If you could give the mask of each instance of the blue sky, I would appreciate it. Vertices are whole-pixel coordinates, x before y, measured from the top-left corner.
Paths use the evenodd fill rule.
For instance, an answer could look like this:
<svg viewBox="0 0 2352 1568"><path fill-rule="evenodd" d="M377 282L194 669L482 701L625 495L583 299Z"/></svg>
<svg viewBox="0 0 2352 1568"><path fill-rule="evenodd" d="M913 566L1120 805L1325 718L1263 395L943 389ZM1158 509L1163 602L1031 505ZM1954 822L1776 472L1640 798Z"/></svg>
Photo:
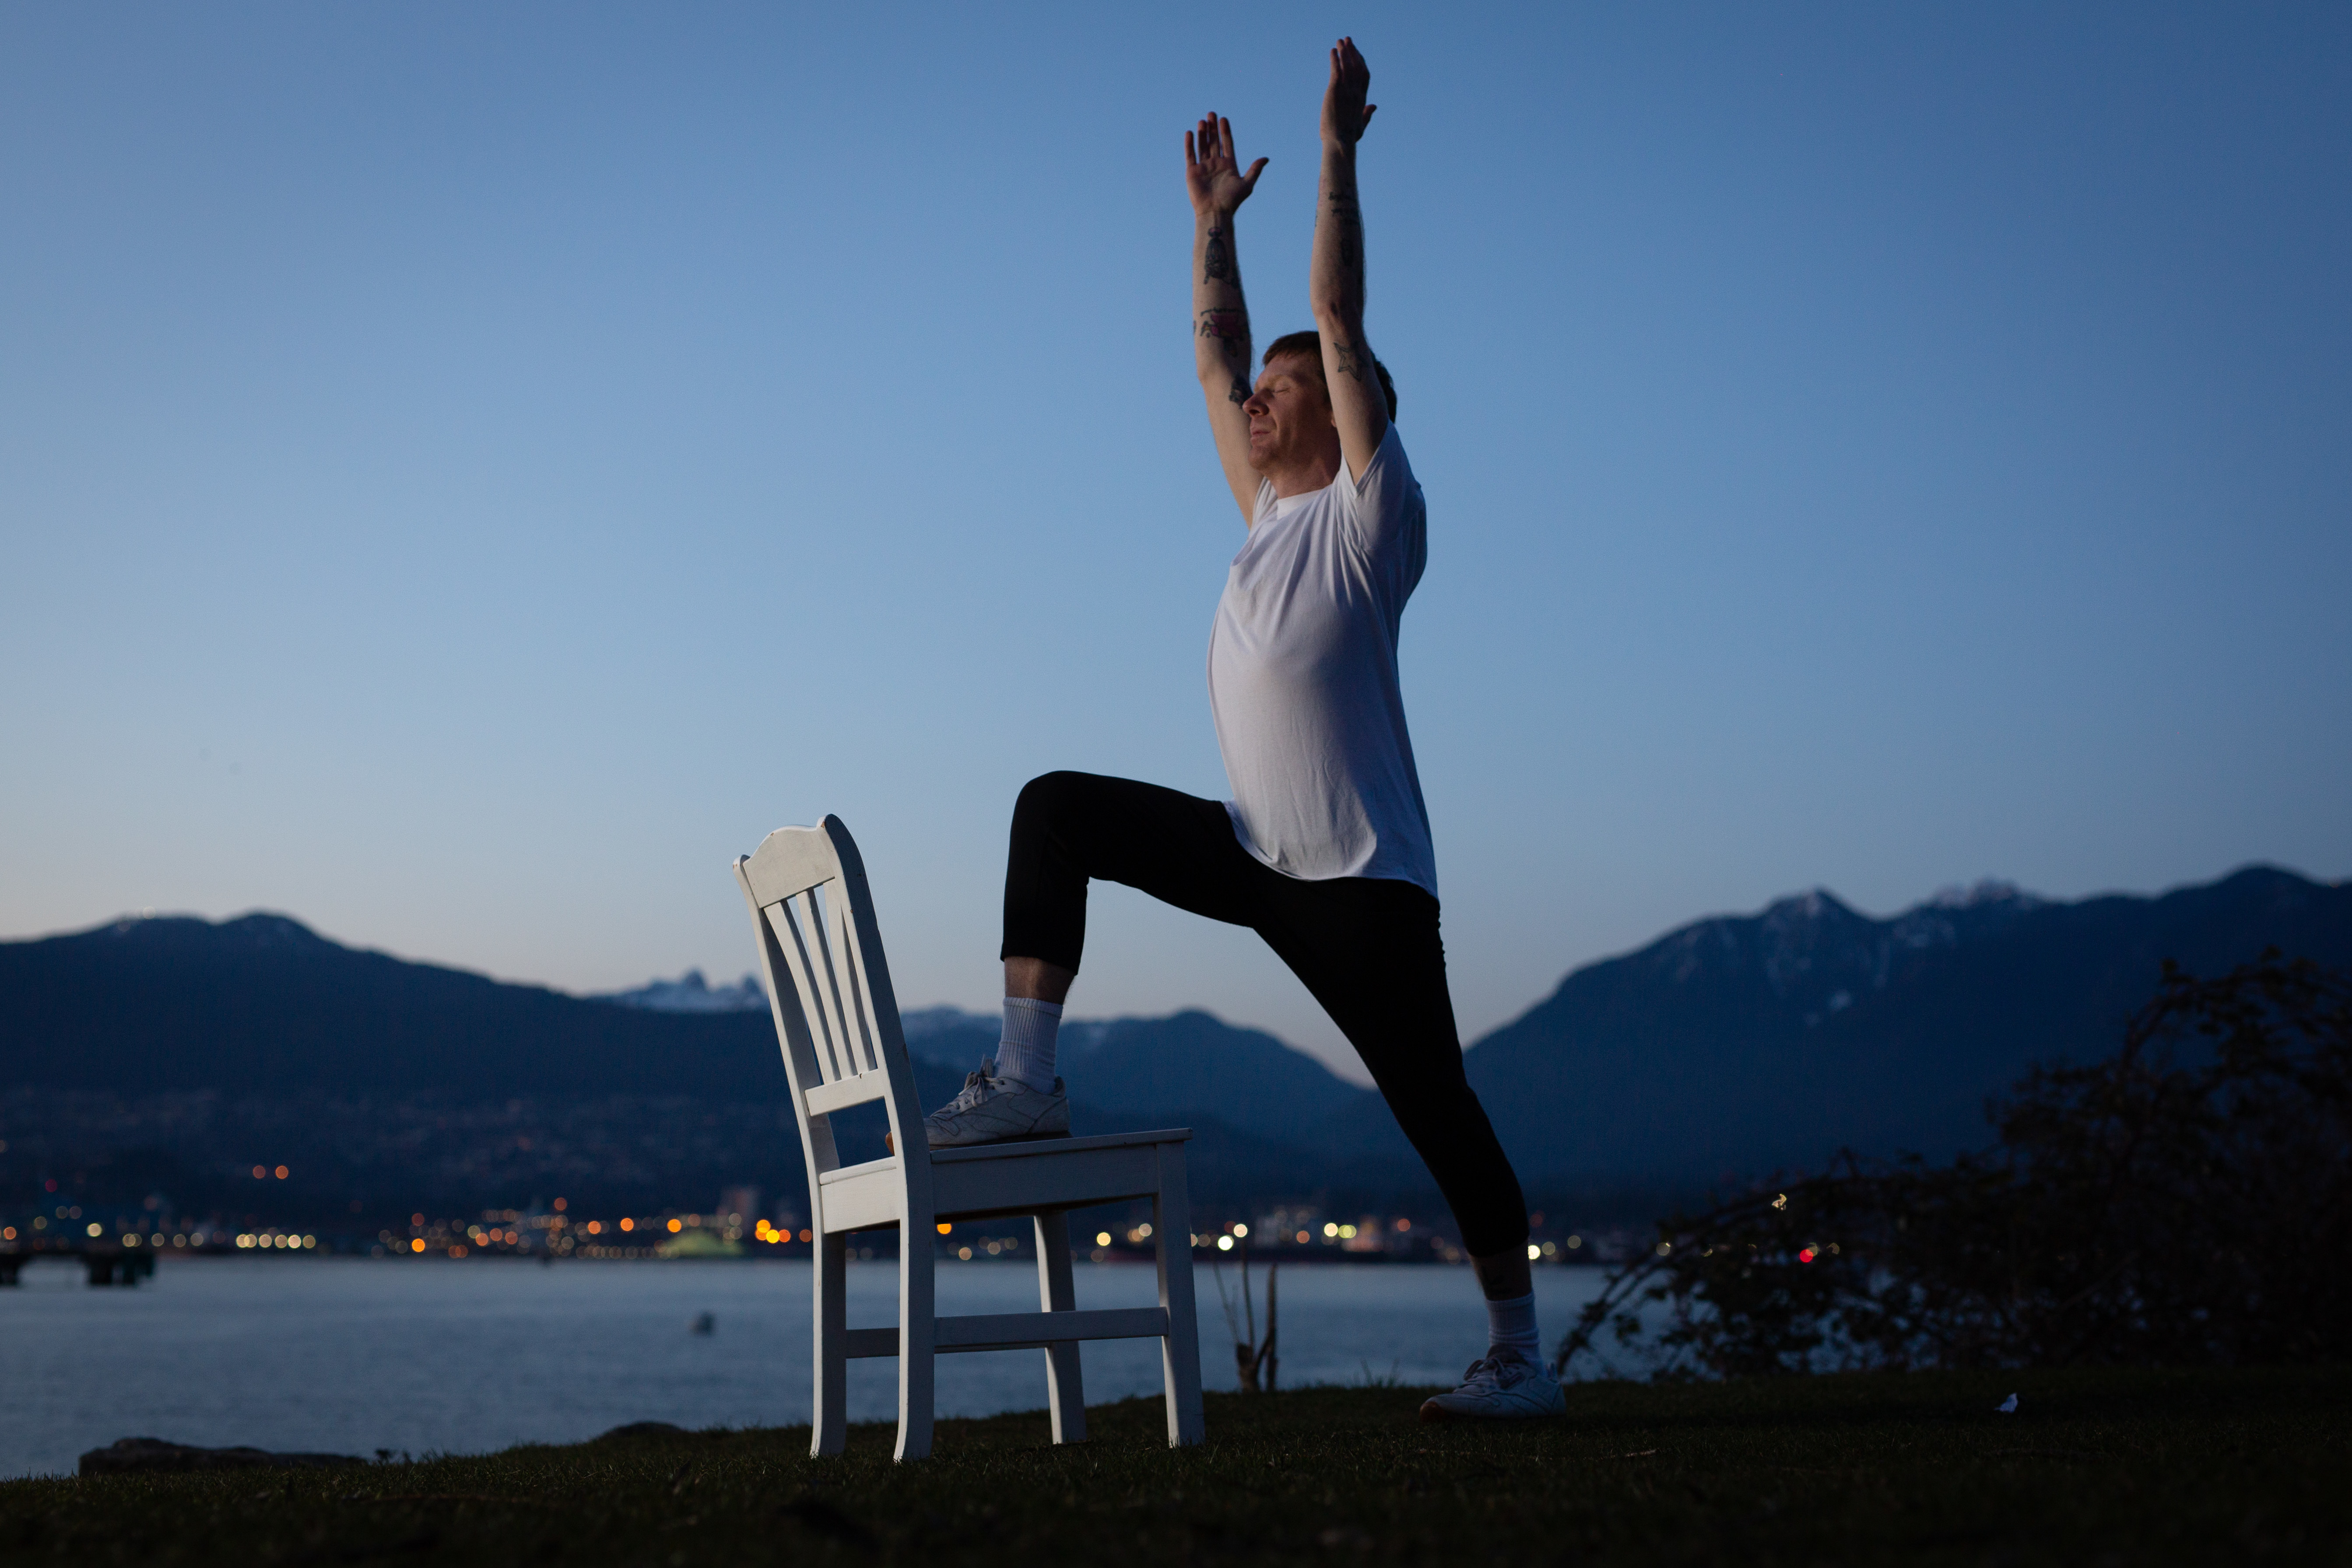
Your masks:
<svg viewBox="0 0 2352 1568"><path fill-rule="evenodd" d="M67 7L0 5L0 934L38 934L137 910L287 910L342 941L579 990L749 965L751 942L726 864L770 827L838 811L866 845L902 995L988 1003L1006 813L1025 777L1065 765L1223 793L1202 678L1209 616L1239 538L1191 378L1181 132L1212 107L1271 165L1239 228L1260 340L1303 322L1322 49L1344 28L1365 48L1381 112L1363 149L1372 343L1398 376L1401 429L1430 499L1430 568L1405 621L1405 688L1437 843L1457 1008L1466 1037L1516 1014L1576 963L1816 884L1876 913L1988 875L2057 896L2161 889L2263 859L2334 879L2352 868L2352 12L2339 6L1270 8L1223 40L1177 9L532 5ZM1328 1054L1345 1047L1255 939L1098 889L1080 1013L1205 1005Z"/></svg>

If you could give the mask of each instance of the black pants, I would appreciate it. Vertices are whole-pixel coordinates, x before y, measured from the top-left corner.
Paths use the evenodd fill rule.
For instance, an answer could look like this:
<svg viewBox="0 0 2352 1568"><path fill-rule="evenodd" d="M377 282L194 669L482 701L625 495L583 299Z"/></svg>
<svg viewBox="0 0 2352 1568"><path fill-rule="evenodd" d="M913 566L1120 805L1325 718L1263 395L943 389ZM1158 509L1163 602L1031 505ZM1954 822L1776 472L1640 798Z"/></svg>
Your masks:
<svg viewBox="0 0 2352 1568"><path fill-rule="evenodd" d="M1451 1206L1468 1251L1485 1257L1525 1246L1529 1229L1517 1178L1466 1079L1446 982L1437 900L1414 884L1389 879L1302 880L1274 872L1241 847L1224 806L1150 784L1059 771L1034 779L1019 795L1012 827L1001 957L1037 958L1076 973L1081 964L1088 880L1097 877L1130 886L1185 910L1255 930L1301 980L1349 1040Z"/></svg>

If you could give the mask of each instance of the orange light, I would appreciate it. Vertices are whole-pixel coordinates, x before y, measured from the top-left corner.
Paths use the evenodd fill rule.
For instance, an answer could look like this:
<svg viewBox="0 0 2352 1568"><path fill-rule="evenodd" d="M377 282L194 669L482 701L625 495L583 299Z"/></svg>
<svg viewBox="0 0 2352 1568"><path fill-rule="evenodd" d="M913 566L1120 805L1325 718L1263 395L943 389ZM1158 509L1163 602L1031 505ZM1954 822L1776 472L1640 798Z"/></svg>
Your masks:
<svg viewBox="0 0 2352 1568"><path fill-rule="evenodd" d="M939 1223L936 1226L937 1232L943 1236L951 1233L951 1225L948 1223Z"/></svg>
<svg viewBox="0 0 2352 1568"><path fill-rule="evenodd" d="M410 1244L412 1252L417 1254L422 1254L426 1248L426 1244L423 1238L414 1238Z"/></svg>
<svg viewBox="0 0 2352 1568"><path fill-rule="evenodd" d="M565 1212L567 1207L566 1200L559 1196L553 1200L553 1208L555 1212L560 1213Z"/></svg>
<svg viewBox="0 0 2352 1568"><path fill-rule="evenodd" d="M805 1228L799 1231L798 1239L803 1243L809 1243L812 1239L812 1232Z"/></svg>
<svg viewBox="0 0 2352 1568"><path fill-rule="evenodd" d="M619 1222L619 1229L626 1233L634 1229L634 1220L625 1216Z"/></svg>
<svg viewBox="0 0 2352 1568"><path fill-rule="evenodd" d="M591 1236L601 1234L602 1226L601 1222L593 1220L587 1223L586 1229Z"/></svg>
<svg viewBox="0 0 2352 1568"><path fill-rule="evenodd" d="M672 1218L667 1223L667 1229L673 1234L682 1232L683 1225L679 1219Z"/></svg>
<svg viewBox="0 0 2352 1568"><path fill-rule="evenodd" d="M283 1180L288 1179L289 1173L289 1167L282 1163L275 1167L274 1173L277 1179Z"/></svg>
<svg viewBox="0 0 2352 1568"><path fill-rule="evenodd" d="M267 1169L260 1165L257 1165L252 1168L252 1175L256 1180L265 1179L267 1175Z"/></svg>

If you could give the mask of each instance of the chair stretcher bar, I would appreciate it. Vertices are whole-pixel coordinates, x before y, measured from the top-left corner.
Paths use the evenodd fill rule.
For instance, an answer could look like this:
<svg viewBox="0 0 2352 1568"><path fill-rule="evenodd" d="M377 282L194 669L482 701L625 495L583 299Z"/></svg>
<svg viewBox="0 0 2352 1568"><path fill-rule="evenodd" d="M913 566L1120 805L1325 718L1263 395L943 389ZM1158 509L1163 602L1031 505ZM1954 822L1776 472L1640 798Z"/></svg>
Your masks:
<svg viewBox="0 0 2352 1568"><path fill-rule="evenodd" d="M1165 1310L1155 1308L961 1316L935 1320L935 1350L940 1353L1038 1348L1056 1343L1098 1340L1163 1337L1169 1331ZM895 1328L846 1330L846 1355L851 1359L897 1356L899 1352L899 1331Z"/></svg>

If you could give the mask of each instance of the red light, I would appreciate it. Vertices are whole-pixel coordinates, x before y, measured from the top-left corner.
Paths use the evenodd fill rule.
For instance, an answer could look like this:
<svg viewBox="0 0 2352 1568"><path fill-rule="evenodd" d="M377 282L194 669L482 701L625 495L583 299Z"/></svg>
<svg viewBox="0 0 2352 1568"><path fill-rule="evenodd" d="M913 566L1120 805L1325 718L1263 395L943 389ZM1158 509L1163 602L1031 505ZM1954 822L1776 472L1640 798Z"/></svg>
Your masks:
<svg viewBox="0 0 2352 1568"><path fill-rule="evenodd" d="M1799 1253L1800 1262L1809 1264L1815 1259L1817 1254L1815 1249L1811 1247L1806 1247Z"/></svg>

